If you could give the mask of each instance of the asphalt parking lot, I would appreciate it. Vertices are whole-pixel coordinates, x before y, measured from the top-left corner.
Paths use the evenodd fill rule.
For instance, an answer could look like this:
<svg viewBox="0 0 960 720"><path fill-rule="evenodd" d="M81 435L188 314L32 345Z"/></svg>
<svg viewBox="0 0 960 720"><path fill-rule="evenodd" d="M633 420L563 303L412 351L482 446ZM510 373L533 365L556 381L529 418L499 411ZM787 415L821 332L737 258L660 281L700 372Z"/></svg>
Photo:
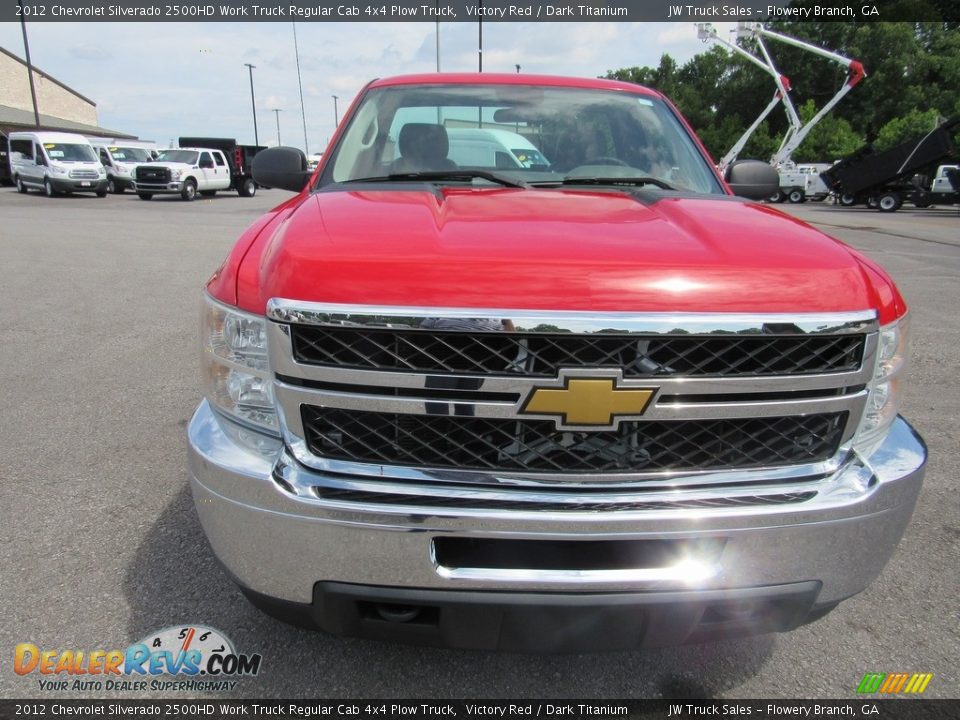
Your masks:
<svg viewBox="0 0 960 720"><path fill-rule="evenodd" d="M268 190L249 200L229 193L188 203L162 197L146 203L132 195L49 199L0 187L0 375L3 379L3 409L0 415L0 471L5 532L0 599L6 617L0 627L0 696L52 697L39 689L37 676L19 677L12 672L13 646L26 641L48 649L120 649L156 630L181 623L202 623L222 630L241 651L262 653L264 669L225 697L438 698L850 697L865 672L932 672L927 697L960 697L960 601L960 509L955 488L960 472L960 215L956 209L903 210L892 215L813 203L781 207L870 254L893 274L912 309L913 357L905 412L931 447L927 478L914 518L893 560L873 585L820 622L783 635L643 652L569 656L507 655L421 648L331 637L282 625L250 607L212 557L194 511L187 482L185 427L199 399L197 334L200 290L242 229L288 194Z"/></svg>

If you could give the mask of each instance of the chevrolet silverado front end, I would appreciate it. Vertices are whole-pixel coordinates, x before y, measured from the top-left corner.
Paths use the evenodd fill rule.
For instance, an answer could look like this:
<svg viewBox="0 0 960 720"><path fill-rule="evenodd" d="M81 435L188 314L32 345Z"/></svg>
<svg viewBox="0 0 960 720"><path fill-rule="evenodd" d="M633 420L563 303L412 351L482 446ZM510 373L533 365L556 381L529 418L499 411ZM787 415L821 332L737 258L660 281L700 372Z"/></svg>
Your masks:
<svg viewBox="0 0 960 720"><path fill-rule="evenodd" d="M289 168L289 188L304 190L250 227L206 289L202 328L205 397L189 426L192 487L200 520L218 558L251 600L271 613L340 634L474 648L559 651L665 645L796 628L864 589L883 570L906 526L922 484L926 447L898 413L908 336L907 307L882 269L843 244L773 209L733 196L676 110L657 93L628 83L527 76L442 75L377 80L362 91L309 183L304 157ZM477 166L451 151L445 127L494 127L536 147L542 164ZM264 151L267 166L293 150ZM257 182L284 188L282 172Z"/></svg>

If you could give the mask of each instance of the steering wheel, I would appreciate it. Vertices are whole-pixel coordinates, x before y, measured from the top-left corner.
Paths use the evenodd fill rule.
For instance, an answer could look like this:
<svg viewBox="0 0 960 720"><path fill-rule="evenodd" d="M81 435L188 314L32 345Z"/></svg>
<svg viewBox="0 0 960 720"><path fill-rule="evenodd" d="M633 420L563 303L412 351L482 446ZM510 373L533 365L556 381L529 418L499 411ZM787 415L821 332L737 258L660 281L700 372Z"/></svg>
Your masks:
<svg viewBox="0 0 960 720"><path fill-rule="evenodd" d="M629 164L618 158L607 156L598 156L589 159L579 164L578 167L594 165L610 165L624 167L630 167Z"/></svg>

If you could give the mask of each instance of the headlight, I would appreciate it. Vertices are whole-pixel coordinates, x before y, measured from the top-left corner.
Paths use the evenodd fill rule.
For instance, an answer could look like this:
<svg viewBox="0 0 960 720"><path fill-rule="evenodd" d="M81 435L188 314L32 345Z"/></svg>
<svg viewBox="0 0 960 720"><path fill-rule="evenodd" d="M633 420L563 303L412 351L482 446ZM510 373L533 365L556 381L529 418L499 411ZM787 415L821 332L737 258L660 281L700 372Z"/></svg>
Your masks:
<svg viewBox="0 0 960 720"><path fill-rule="evenodd" d="M854 447L864 457L869 456L882 442L898 414L902 399L903 383L902 372L906 364L909 344L909 317L905 315L896 322L881 328L878 341L877 357L873 379L868 385L868 396L863 417L854 440Z"/></svg>
<svg viewBox="0 0 960 720"><path fill-rule="evenodd" d="M174 180L178 180L181 176L183 172L183 171L178 169L174 169L172 170L171 171L171 178Z"/></svg>
<svg viewBox="0 0 960 720"><path fill-rule="evenodd" d="M69 169L66 167L54 164L51 164L51 170L56 174L67 174Z"/></svg>
<svg viewBox="0 0 960 720"><path fill-rule="evenodd" d="M115 163L115 168L118 172L125 173L128 171L128 167L125 165L118 163L116 165Z"/></svg>
<svg viewBox="0 0 960 720"><path fill-rule="evenodd" d="M242 312L217 302L205 294L203 305L201 330L202 358L202 375L206 397L220 411L242 422L274 433L278 432L278 420L274 405L267 355L266 322L263 317Z"/></svg>

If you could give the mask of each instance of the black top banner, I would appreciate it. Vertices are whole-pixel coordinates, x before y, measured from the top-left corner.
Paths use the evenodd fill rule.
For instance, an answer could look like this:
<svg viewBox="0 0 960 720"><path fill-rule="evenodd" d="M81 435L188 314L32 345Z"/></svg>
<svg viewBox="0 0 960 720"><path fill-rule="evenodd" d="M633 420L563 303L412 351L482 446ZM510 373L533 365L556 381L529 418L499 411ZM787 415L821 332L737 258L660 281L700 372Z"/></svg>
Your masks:
<svg viewBox="0 0 960 720"><path fill-rule="evenodd" d="M18 5L9 0L0 5L0 21L57 22L105 22L143 21L162 22L233 21L242 22L479 22L549 22L766 21L778 19L821 21L915 21L960 22L960 3L955 0L792 0L739 0L728 2L691 2L687 0L618 0L599 2L593 0L553 1L531 0L357 0L350 2L311 0L222 0L218 2L152 2L148 0L23 0Z"/></svg>
<svg viewBox="0 0 960 720"><path fill-rule="evenodd" d="M148 700L59 700L47 698L36 700L0 700L0 720L11 718L96 717L115 718L129 716L145 717L210 718L242 717L253 718L293 717L318 719L381 720L448 720L452 718L482 720L519 720L565 718L589 719L702 720L709 717L744 720L798 718L809 720L843 717L865 720L944 720L958 716L960 701L916 699L900 700L864 697L853 699L809 700L588 700L584 699L450 700L302 700L250 699L238 700L190 699Z"/></svg>

